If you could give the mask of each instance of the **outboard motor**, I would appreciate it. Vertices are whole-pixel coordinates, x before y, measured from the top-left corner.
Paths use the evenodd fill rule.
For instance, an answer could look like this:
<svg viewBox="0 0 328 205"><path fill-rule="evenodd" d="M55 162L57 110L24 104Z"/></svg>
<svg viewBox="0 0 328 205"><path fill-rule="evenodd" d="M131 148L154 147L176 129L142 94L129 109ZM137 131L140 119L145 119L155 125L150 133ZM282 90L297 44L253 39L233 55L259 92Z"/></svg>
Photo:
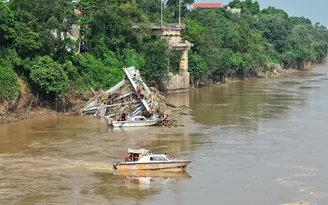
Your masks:
<svg viewBox="0 0 328 205"><path fill-rule="evenodd" d="M108 119L108 122L107 122L110 127L112 124L112 120L110 119Z"/></svg>
<svg viewBox="0 0 328 205"><path fill-rule="evenodd" d="M114 169L117 169L117 166L120 165L120 162L116 161L112 163L114 164L113 165Z"/></svg>

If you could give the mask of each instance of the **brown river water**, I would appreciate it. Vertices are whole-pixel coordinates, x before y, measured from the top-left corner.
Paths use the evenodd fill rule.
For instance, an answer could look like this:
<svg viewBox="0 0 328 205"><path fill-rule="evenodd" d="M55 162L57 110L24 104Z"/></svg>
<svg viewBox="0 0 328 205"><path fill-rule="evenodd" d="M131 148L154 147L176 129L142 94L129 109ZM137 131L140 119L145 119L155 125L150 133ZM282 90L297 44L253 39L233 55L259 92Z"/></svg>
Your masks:
<svg viewBox="0 0 328 205"><path fill-rule="evenodd" d="M265 79L248 80L223 86L205 87L193 90L188 93L170 95L167 102L186 105L192 109L190 115L178 117L183 126L178 128L153 127L139 128L109 128L104 119L95 118L91 115L33 119L7 124L0 125L0 204L54 204L85 205L89 204L164 205L168 204L187 205L209 204L236 205L293 205L297 204L322 205L328 204L328 164L326 160L328 155L328 65L318 65L311 70ZM192 160L185 172L115 172L112 167L112 161L123 161L123 153L128 148L143 148L150 149L155 153L166 153L172 157Z"/></svg>

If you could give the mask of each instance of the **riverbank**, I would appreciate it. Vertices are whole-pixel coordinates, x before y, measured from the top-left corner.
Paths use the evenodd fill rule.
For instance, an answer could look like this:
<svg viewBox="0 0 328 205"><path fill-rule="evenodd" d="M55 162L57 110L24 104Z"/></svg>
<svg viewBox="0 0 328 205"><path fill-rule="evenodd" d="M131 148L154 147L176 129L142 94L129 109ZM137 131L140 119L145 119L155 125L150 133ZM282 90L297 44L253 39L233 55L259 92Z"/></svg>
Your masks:
<svg viewBox="0 0 328 205"><path fill-rule="evenodd" d="M68 101L70 107L64 112L56 112L50 105L45 103L43 104L39 102L39 100L34 97L21 79L18 80L21 86L21 94L19 98L16 102L7 101L0 103L0 124L10 123L22 120L27 119L42 117L57 117L62 116L77 115L81 113L80 111L87 102L79 98L74 97ZM289 74L302 71L295 69L282 69L281 67L277 67L273 72L262 72L258 73L258 78L265 78ZM240 80L225 79L224 86ZM310 66L305 69L310 69Z"/></svg>
<svg viewBox="0 0 328 205"><path fill-rule="evenodd" d="M303 70L295 69L284 69L279 66L275 66L277 67L271 72L269 71L265 72L261 71L257 72L257 77L249 77L242 80L258 79L261 78L266 78L277 77L283 75L287 75L292 74L298 72L306 71L310 70L313 66L307 65ZM235 82L242 81L239 79L232 79L226 78L223 83L218 83L221 85L228 85Z"/></svg>
<svg viewBox="0 0 328 205"><path fill-rule="evenodd" d="M51 103L47 102L43 102L35 97L27 86L21 78L18 78L18 82L20 85L20 96L16 102L12 101L6 101L0 102L0 124L10 123L22 120L27 119L42 117L55 117L67 115L73 115L80 114L80 109L84 106L86 102L84 102L81 98L77 100L75 96L68 102L71 106L67 106L68 108L65 113L61 112L56 112L52 107Z"/></svg>

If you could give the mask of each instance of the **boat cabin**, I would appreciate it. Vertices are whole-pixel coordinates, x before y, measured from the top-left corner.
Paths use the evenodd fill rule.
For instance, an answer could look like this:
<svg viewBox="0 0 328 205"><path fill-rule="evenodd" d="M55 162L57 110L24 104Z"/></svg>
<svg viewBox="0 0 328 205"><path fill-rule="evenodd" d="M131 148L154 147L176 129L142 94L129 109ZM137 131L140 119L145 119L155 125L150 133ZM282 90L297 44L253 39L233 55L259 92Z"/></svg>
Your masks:
<svg viewBox="0 0 328 205"><path fill-rule="evenodd" d="M125 162L132 161L138 161L141 157L145 156L150 155L152 154L150 150L142 149L137 150L133 150L129 148L124 154L124 158Z"/></svg>
<svg viewBox="0 0 328 205"><path fill-rule="evenodd" d="M147 150L143 149L137 150L128 149L128 150L129 151L125 152L124 157L125 162L137 162L135 161L142 162L160 162L171 161L170 157L165 154L154 154L150 151L152 150Z"/></svg>
<svg viewBox="0 0 328 205"><path fill-rule="evenodd" d="M155 154L148 156L144 156L141 158L140 158L138 162L168 162L172 160L165 154L158 154L154 155Z"/></svg>

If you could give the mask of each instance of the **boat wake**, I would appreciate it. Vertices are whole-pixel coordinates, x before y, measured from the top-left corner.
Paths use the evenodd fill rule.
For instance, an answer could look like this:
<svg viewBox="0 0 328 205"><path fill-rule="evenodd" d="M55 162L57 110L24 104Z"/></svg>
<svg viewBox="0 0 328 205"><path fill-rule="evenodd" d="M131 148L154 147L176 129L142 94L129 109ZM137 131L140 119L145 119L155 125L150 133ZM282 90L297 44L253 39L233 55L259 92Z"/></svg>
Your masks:
<svg viewBox="0 0 328 205"><path fill-rule="evenodd" d="M65 165L67 166L62 166L46 167L38 168L38 170L48 171L55 170L75 169L93 170L98 171L96 170L107 171L112 171L114 170L112 165L107 163L103 163L99 162L100 163L82 162L80 161L73 164Z"/></svg>
<svg viewBox="0 0 328 205"><path fill-rule="evenodd" d="M94 170L102 170L113 171L114 169L112 165L107 163L89 163L85 162L83 163L79 163L72 166L73 167L81 169Z"/></svg>

